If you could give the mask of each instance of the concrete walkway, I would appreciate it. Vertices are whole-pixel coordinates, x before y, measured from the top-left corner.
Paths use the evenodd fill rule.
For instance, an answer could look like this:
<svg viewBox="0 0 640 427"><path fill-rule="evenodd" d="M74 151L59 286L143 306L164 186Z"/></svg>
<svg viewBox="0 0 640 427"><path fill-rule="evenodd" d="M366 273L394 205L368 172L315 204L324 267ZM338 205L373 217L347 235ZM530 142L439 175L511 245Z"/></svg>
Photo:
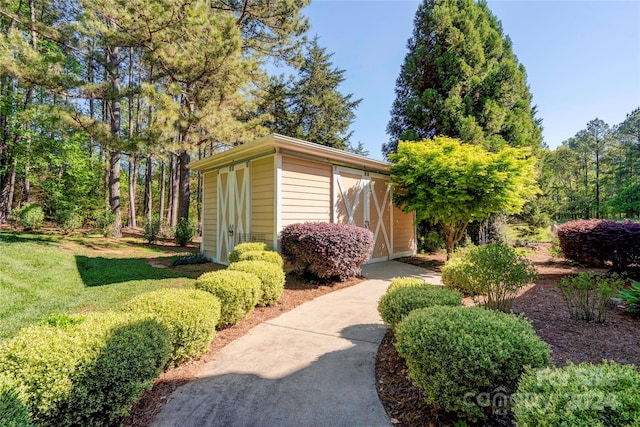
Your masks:
<svg viewBox="0 0 640 427"><path fill-rule="evenodd" d="M363 266L363 275L369 279L357 285L321 296L273 319L256 326L245 335L225 347L200 370L197 379L177 389L156 419L154 426L261 426L391 426L390 422L378 398L375 383L375 360L377 349L386 329L377 313L377 302L387 289L391 278L401 276L416 276L436 285L440 283L439 275L424 269L393 261Z"/></svg>

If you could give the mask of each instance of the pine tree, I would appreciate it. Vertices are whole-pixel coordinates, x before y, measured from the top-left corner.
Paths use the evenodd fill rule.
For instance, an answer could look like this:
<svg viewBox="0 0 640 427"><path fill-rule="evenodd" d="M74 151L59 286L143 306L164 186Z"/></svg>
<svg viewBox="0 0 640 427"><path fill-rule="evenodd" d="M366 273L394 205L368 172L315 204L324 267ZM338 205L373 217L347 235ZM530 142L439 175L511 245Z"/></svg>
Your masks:
<svg viewBox="0 0 640 427"><path fill-rule="evenodd" d="M416 13L413 35L408 42L408 51L396 83L396 95L387 129L391 139L382 149L385 156L396 151L398 140L418 140L442 135L458 138L467 143L483 144L489 150L496 150L505 145L539 148L541 143L541 129L539 121L535 119L535 108L531 106L531 95L527 86L525 70L513 53L510 39L503 34L501 24L488 8L485 1L461 0L425 0Z"/></svg>

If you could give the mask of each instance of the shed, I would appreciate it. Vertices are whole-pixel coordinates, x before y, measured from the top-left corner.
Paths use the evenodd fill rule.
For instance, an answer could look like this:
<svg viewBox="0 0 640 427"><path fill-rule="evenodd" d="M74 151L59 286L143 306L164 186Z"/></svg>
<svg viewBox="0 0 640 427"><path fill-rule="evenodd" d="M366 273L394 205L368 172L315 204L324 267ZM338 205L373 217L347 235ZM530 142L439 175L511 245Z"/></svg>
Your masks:
<svg viewBox="0 0 640 427"><path fill-rule="evenodd" d="M317 221L352 224L370 229L374 235L374 247L370 263L416 254L416 240L415 215L404 213L393 205L388 163L321 145L276 134L267 136L191 163L190 169L201 172L203 178L202 205L202 235L201 252L212 261L228 264L228 254L237 243L248 241L263 241L275 250L279 249L278 235L283 227L293 223Z"/></svg>

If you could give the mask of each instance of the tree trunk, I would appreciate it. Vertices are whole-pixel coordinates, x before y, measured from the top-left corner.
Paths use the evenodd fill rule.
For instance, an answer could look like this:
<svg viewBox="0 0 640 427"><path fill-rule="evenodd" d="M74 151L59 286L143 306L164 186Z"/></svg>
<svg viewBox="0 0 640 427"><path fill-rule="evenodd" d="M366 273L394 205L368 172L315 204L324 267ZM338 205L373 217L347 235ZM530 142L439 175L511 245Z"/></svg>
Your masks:
<svg viewBox="0 0 640 427"><path fill-rule="evenodd" d="M174 197L174 178L173 180L175 167L174 164L174 155L170 153L169 158L169 162L168 193L168 197L166 219L166 223L171 227L173 227L173 223L172 221L173 215Z"/></svg>
<svg viewBox="0 0 640 427"><path fill-rule="evenodd" d="M111 98L109 116L111 134L115 142L118 138L120 133L121 125L120 80L119 72L120 47L110 47L106 49L109 69L110 86L112 99ZM114 225L114 237L122 237L122 231L120 193L120 160L121 156L120 151L116 149L112 149L110 153L110 163L109 196L110 207L112 212L116 217Z"/></svg>
<svg viewBox="0 0 640 427"><path fill-rule="evenodd" d="M179 158L179 220L188 219L189 215L190 199L190 171L187 167L190 161L190 154L185 150L181 150Z"/></svg>
<svg viewBox="0 0 640 427"><path fill-rule="evenodd" d="M120 188L120 167L121 153L117 150L111 150L109 158L109 204L111 211L116 217L113 228L113 233L114 237L122 237L121 207Z"/></svg>
<svg viewBox="0 0 640 427"><path fill-rule="evenodd" d="M135 186L136 180L135 154L131 153L129 155L129 164L128 169L129 175L128 179L129 191L129 203L128 226L133 229L137 228L136 213L136 184Z"/></svg>
<svg viewBox="0 0 640 427"><path fill-rule="evenodd" d="M173 155L173 166L171 180L171 219L170 223L171 227L175 227L177 223L178 215L178 200L179 192L178 188L179 184L179 174L178 157L175 155Z"/></svg>
<svg viewBox="0 0 640 427"><path fill-rule="evenodd" d="M162 226L164 219L165 202L166 182L166 167L164 159L160 166L161 172L159 189L160 191L160 201L159 212L160 222Z"/></svg>
<svg viewBox="0 0 640 427"><path fill-rule="evenodd" d="M152 158L152 154L148 154L146 162L145 184L144 201L144 214L147 221L150 221L152 216Z"/></svg>

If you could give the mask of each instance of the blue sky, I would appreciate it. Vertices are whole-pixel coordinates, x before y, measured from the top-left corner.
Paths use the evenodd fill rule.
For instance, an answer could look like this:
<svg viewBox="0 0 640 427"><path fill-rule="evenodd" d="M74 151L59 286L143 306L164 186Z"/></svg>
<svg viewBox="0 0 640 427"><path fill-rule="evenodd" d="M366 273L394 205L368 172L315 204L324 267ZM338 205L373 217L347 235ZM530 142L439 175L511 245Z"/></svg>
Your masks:
<svg viewBox="0 0 640 427"><path fill-rule="evenodd" d="M543 135L546 143L553 148L585 127L587 122L597 117L612 125L622 122L627 113L640 106L640 0L624 1L551 1L489 0L489 7L502 23L504 32L512 38L515 53L527 69L528 81L544 127ZM312 25L310 35L319 35L319 44L335 54L332 59L335 66L345 70L346 79L340 90L363 100L356 112L357 118L352 126L354 143L363 142L371 157L382 159L381 145L389 139L385 131L394 97L395 82L406 52L406 43L413 30L413 20L419 1L314 0L305 11Z"/></svg>

